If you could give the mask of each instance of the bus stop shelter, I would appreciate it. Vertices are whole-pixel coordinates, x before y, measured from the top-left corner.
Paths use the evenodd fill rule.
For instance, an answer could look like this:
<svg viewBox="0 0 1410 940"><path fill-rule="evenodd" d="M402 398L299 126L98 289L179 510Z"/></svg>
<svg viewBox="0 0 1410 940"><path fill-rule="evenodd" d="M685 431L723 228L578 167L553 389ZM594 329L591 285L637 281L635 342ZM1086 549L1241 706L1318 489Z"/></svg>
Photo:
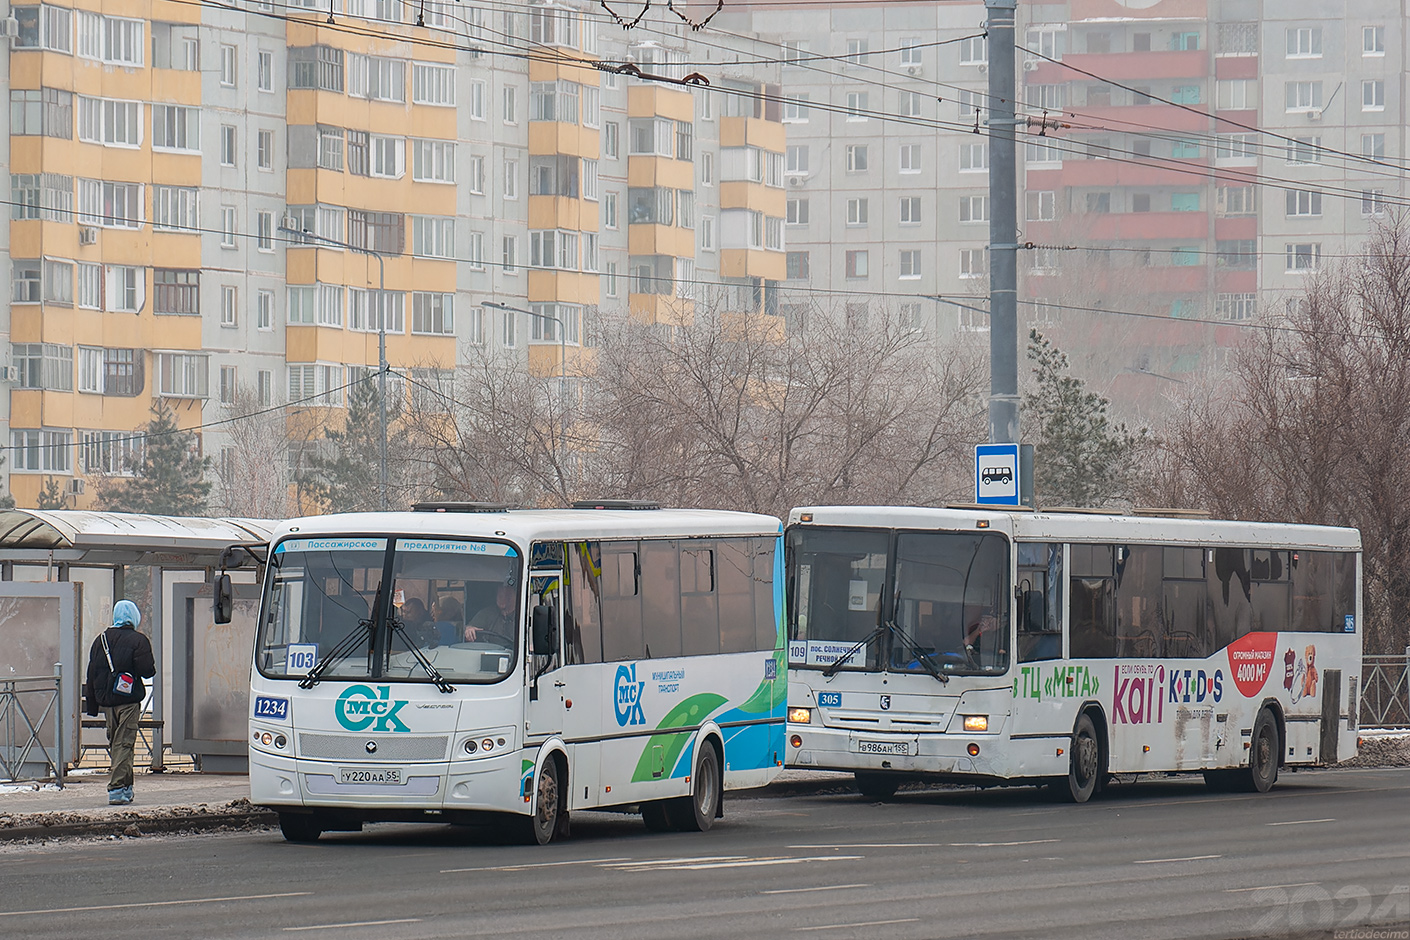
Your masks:
<svg viewBox="0 0 1410 940"><path fill-rule="evenodd" d="M234 560L246 568L231 571L236 590L236 618L229 624L215 625L211 610L212 584L223 550L234 544L266 544L273 522L249 519L164 516L106 512L13 509L0 512L0 780L58 776L78 755L80 746L106 743L102 730L83 739L81 695L90 645L110 623L112 604L123 596L136 601L143 614L143 629L152 639L158 670L145 711L155 767L159 769L168 739L174 752L194 755L198 768L213 771L243 771L249 671L258 593L257 574L245 552Z"/></svg>

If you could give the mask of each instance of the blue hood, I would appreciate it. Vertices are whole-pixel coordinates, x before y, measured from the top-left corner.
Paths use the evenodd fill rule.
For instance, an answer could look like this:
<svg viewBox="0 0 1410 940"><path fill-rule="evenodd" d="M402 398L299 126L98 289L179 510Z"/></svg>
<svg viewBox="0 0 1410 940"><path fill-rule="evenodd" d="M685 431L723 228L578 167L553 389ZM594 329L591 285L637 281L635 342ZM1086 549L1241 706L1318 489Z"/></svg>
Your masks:
<svg viewBox="0 0 1410 940"><path fill-rule="evenodd" d="M134 629L140 626L142 618L140 611L135 603L126 599L117 601L113 609L113 626L118 627L130 624Z"/></svg>

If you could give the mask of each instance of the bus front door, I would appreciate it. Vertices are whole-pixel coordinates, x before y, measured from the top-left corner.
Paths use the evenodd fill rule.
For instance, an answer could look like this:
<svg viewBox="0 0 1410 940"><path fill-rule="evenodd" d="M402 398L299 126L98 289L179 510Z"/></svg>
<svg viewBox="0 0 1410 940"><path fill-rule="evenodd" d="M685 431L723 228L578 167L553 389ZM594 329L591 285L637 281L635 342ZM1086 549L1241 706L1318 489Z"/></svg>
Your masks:
<svg viewBox="0 0 1410 940"><path fill-rule="evenodd" d="M564 709L564 683L561 675L562 609L559 599L560 574L535 573L530 582L530 599L531 611L538 607L548 607L554 623L549 647L545 649L534 648L533 614L529 619L530 626L527 639L529 645L526 711L526 736L528 741L542 741L562 732Z"/></svg>

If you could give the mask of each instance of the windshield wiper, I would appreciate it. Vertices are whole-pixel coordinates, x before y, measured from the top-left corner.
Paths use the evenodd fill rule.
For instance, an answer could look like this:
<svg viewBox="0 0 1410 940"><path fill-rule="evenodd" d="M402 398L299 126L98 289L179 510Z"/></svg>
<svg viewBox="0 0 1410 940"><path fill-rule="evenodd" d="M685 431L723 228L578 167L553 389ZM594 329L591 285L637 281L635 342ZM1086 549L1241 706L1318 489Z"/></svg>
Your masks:
<svg viewBox="0 0 1410 940"><path fill-rule="evenodd" d="M879 637L886 628L885 624L878 624L870 633L855 644L843 655L823 670L822 675L827 678L832 678L841 667L859 650L863 648L873 640Z"/></svg>
<svg viewBox="0 0 1410 940"><path fill-rule="evenodd" d="M347 656L352 652L361 636L363 628L368 631L369 649L371 649L375 627L375 614L381 608L382 588L379 583L372 610L373 616L359 620L357 627L351 631L337 644L298 682L301 689L311 689L321 681L322 676L332 664Z"/></svg>
<svg viewBox="0 0 1410 940"><path fill-rule="evenodd" d="M926 651L894 621L890 621L882 626L890 630L893 636L899 639L906 648L916 656L916 660L924 670L944 684L948 684L950 677L942 673L932 660L933 653Z"/></svg>
<svg viewBox="0 0 1410 940"><path fill-rule="evenodd" d="M437 688L443 693L450 693L454 691L454 687L450 684L427 658L406 632L404 622L394 617L389 620L390 631L392 635L400 634L412 654L421 665Z"/></svg>

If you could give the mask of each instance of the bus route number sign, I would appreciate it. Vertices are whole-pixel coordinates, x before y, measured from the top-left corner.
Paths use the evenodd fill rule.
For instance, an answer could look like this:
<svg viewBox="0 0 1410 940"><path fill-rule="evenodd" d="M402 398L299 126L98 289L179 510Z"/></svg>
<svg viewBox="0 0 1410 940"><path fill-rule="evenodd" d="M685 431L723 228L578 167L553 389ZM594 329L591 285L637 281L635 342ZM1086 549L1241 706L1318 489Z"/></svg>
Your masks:
<svg viewBox="0 0 1410 940"><path fill-rule="evenodd" d="M975 447L975 502L979 504L1016 505L1020 499L1019 462L1019 444L982 444Z"/></svg>

